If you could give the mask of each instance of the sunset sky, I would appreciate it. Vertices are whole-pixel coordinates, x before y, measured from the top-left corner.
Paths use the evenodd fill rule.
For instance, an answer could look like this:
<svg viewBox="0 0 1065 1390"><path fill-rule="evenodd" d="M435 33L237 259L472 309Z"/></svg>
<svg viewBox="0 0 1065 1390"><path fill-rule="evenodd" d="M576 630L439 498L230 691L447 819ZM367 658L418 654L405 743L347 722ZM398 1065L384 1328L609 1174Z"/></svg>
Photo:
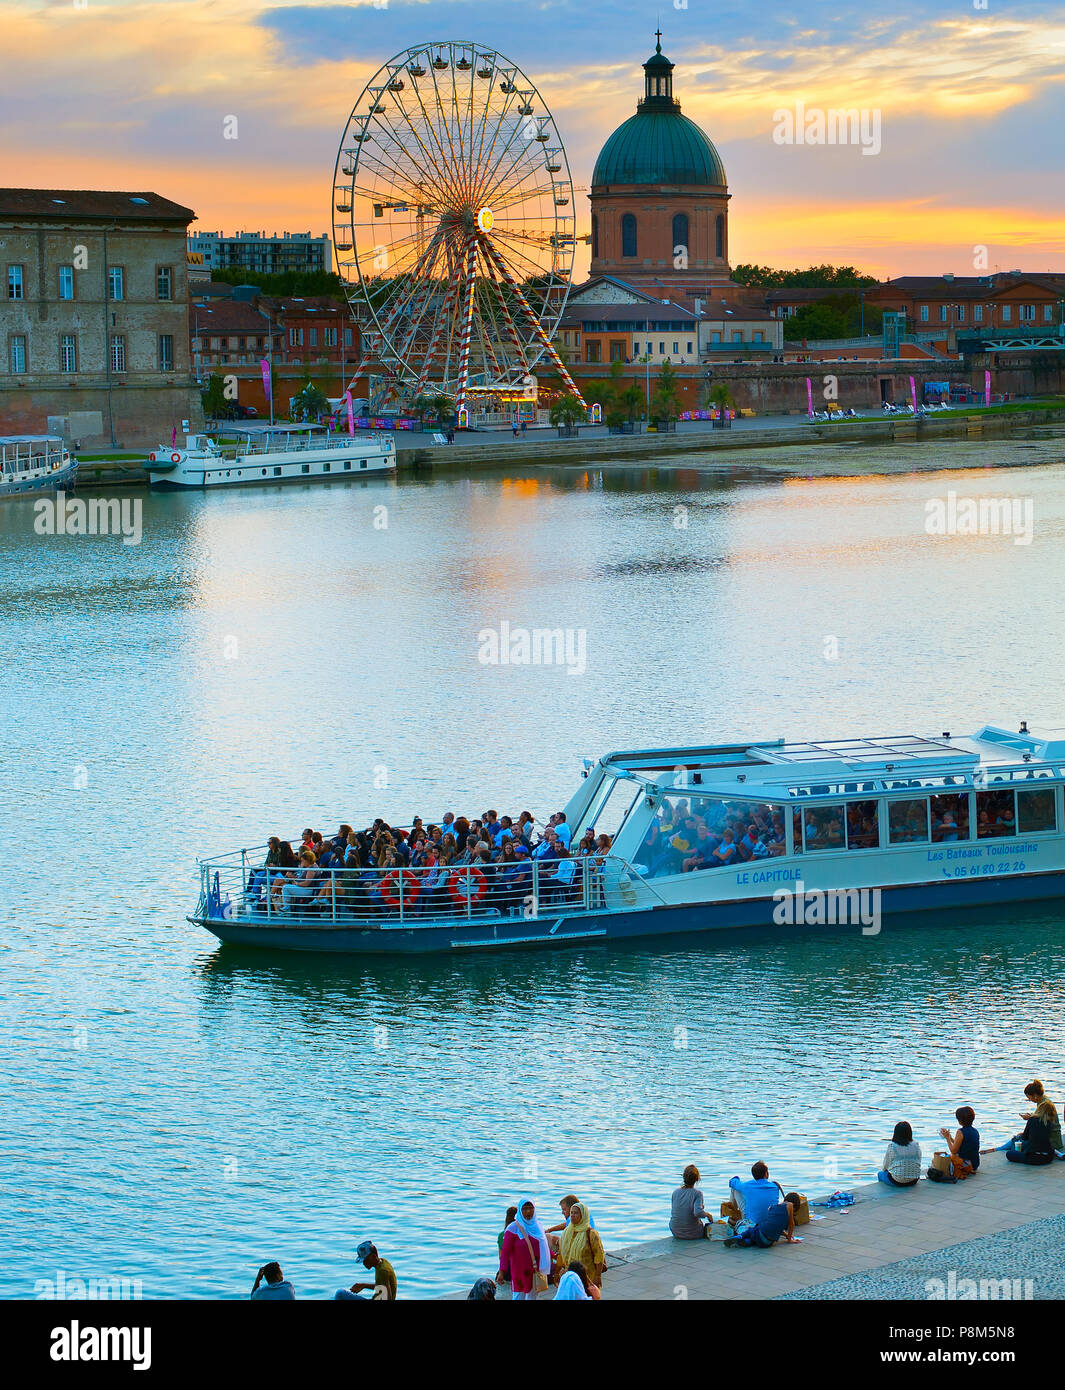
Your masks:
<svg viewBox="0 0 1065 1390"><path fill-rule="evenodd" d="M346 118L364 83L385 60L411 43L464 38L498 49L532 77L559 123L576 185L587 187L596 154L609 133L633 112L659 21L683 109L709 133L723 157L730 184L730 259L793 267L817 261L856 263L874 275L973 273L973 247L987 245L990 268L1065 269L1065 4L959 0L895 0L890 6L770 0L758 4L617 0L476 0L387 0L387 5L225 0L0 0L0 144L5 185L150 189L195 209L201 230L329 230L333 160ZM810 107L855 107L881 111L883 149L871 158L854 147L785 146L773 143L773 111L799 101ZM587 199L577 192L578 232L588 230ZM223 121L236 114L240 138L223 140Z"/></svg>

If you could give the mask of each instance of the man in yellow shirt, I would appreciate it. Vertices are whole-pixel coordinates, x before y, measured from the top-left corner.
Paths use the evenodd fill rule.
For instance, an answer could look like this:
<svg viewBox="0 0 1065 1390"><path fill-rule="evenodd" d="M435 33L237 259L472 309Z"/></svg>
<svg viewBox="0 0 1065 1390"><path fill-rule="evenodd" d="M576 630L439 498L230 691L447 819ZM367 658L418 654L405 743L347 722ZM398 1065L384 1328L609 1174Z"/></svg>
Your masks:
<svg viewBox="0 0 1065 1390"><path fill-rule="evenodd" d="M374 1271L374 1283L353 1283L348 1290L342 1289L337 1290L334 1296L335 1300L360 1299L367 1301L362 1294L364 1290L373 1289L372 1297L373 1301L395 1301L397 1294L397 1278L393 1267L390 1262L382 1258L372 1242L366 1241L357 1246L356 1255L366 1268Z"/></svg>

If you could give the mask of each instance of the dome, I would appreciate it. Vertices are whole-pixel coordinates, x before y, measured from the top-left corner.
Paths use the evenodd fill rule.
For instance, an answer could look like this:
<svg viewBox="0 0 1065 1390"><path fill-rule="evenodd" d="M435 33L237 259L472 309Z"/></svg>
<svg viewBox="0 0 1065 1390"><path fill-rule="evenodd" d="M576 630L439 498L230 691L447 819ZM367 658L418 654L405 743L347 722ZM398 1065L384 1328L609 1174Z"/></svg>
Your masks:
<svg viewBox="0 0 1065 1390"><path fill-rule="evenodd" d="M614 131L603 147L596 162L592 178L592 186L643 184L725 186L727 181L722 160L710 139L695 123L675 109L665 110L641 109Z"/></svg>

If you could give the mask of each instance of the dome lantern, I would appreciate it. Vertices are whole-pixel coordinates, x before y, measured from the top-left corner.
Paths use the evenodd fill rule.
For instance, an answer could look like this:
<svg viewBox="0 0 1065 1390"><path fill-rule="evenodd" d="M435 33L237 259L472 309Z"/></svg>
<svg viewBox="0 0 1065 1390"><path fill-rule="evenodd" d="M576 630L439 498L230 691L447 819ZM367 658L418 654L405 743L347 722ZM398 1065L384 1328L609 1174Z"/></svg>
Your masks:
<svg viewBox="0 0 1065 1390"><path fill-rule="evenodd" d="M656 52L643 66L645 74L645 91L643 99L638 102L638 110L680 110L679 103L672 96L672 74L675 67L661 51L661 29L656 31Z"/></svg>

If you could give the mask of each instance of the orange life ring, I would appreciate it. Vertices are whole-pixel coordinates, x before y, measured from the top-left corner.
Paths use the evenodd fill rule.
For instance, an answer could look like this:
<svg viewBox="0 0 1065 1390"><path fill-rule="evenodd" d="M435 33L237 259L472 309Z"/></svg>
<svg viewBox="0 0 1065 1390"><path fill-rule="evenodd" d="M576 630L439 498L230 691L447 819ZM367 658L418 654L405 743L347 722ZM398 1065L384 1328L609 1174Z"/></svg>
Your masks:
<svg viewBox="0 0 1065 1390"><path fill-rule="evenodd" d="M404 898L407 903L411 903L417 898L420 888L420 883L416 875L408 870L393 870L382 880L379 891L384 902L391 907L399 907L400 903L399 889L400 879L404 881L405 885Z"/></svg>
<svg viewBox="0 0 1065 1390"><path fill-rule="evenodd" d="M149 455L149 461L154 462L156 461L156 453L152 451Z"/></svg>
<svg viewBox="0 0 1065 1390"><path fill-rule="evenodd" d="M177 452L173 452L171 455L171 460L174 464L180 462L181 455Z"/></svg>
<svg viewBox="0 0 1065 1390"><path fill-rule="evenodd" d="M486 893L487 887L484 873L476 866L466 866L452 871L448 885L448 892L453 901L464 906L468 901L471 905L480 901ZM466 884L465 890L458 888L460 877L465 878Z"/></svg>

